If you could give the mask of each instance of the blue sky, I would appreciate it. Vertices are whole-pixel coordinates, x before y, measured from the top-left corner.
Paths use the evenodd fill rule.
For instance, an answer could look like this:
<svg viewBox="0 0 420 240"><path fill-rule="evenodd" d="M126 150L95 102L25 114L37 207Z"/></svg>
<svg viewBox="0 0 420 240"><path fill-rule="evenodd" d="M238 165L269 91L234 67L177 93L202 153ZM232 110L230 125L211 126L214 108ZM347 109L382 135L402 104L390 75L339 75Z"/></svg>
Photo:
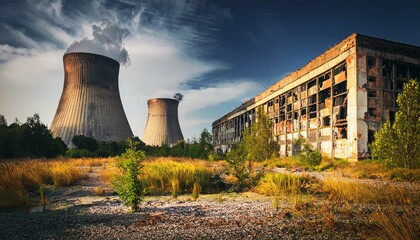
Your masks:
<svg viewBox="0 0 420 240"><path fill-rule="evenodd" d="M243 102L259 93L289 73L299 69L311 60L354 32L419 46L420 2L416 0L348 1L317 1L197 0L193 1L179 0L149 0L145 1L123 0L118 1L104 0L85 1L79 0L15 0L0 0L0 111L10 123L16 118L23 122L29 116L39 113L43 122L49 126L54 116L62 90L64 78L62 56L73 43L106 44L106 51L116 53L111 57L118 58L119 53L128 52L129 62L126 58L116 59L125 64L120 67L120 94L129 123L135 135L142 137L147 117L147 99L154 97L172 97L175 92L182 92L185 98L180 104L179 112L180 124L185 137L190 139L198 135L203 128L211 129L211 123Z"/></svg>

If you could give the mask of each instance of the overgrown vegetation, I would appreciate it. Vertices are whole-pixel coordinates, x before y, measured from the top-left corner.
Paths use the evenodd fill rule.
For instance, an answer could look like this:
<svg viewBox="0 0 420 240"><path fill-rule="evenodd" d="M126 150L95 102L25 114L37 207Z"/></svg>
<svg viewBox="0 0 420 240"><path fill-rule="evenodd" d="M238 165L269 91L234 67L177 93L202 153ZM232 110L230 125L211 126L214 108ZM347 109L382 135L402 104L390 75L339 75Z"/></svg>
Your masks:
<svg viewBox="0 0 420 240"><path fill-rule="evenodd" d="M65 161L56 160L52 161L32 160L20 161L16 162L0 163L0 207L23 206L31 204L29 193L36 192L40 189L43 189L47 185L52 185L56 187L71 185L77 183L83 178L84 174L83 170L77 168L75 163L71 161Z"/></svg>
<svg viewBox="0 0 420 240"><path fill-rule="evenodd" d="M403 91L398 96L397 101L398 109L394 123L386 122L383 126L381 130L377 132L374 136L375 139L371 146L372 154L374 158L378 158L388 163L388 165L409 168L420 168L420 83L415 80L410 80L409 83L404 84Z"/></svg>
<svg viewBox="0 0 420 240"><path fill-rule="evenodd" d="M260 162L276 156L279 150L279 145L274 140L272 136L272 123L268 118L265 112L261 108L257 113L256 122L251 127L247 128L243 131L243 140L236 144L227 155L227 161L231 167L235 176L238 180L238 186L240 190L242 190L248 187L255 185L258 181L261 174L252 175L252 167L255 162Z"/></svg>
<svg viewBox="0 0 420 240"><path fill-rule="evenodd" d="M299 134L299 138L293 141L293 145L297 159L303 163L312 167L315 166L319 165L321 163L322 157L321 153L316 149L314 150L311 144L304 138L300 135Z"/></svg>
<svg viewBox="0 0 420 240"><path fill-rule="evenodd" d="M144 167L140 176L140 177L145 183L148 188L149 194L165 194L170 193L174 197L182 193L192 193L194 188L194 184L199 185L203 192L212 192L216 190L214 189L218 182L215 171L208 166L208 162L198 160L167 158L158 158L156 159L149 159L144 162Z"/></svg>
<svg viewBox="0 0 420 240"><path fill-rule="evenodd" d="M126 151L126 152L116 159L116 164L122 173L113 177L112 184L114 189L118 194L125 204L130 207L132 211L138 210L138 205L144 196L144 187L142 183L139 178L140 169L142 168L141 162L145 157L145 153L136 149L136 143L133 141L129 141L129 146Z"/></svg>
<svg viewBox="0 0 420 240"><path fill-rule="evenodd" d="M283 173L270 173L262 177L258 184L254 189L257 192L269 196L291 195L304 194L308 193L307 187L312 183L316 182L314 179L306 175L298 175Z"/></svg>

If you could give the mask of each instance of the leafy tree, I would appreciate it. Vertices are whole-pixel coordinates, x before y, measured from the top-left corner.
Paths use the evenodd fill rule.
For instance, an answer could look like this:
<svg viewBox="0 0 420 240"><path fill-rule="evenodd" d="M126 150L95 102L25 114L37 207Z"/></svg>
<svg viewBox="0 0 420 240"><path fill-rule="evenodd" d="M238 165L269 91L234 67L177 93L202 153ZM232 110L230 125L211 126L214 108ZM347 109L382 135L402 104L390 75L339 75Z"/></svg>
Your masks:
<svg viewBox="0 0 420 240"><path fill-rule="evenodd" d="M279 145L274 141L272 133L272 124L265 112L259 109L256 122L251 127L244 130L243 133L243 140L235 145L227 154L227 161L232 168L235 176L238 180L239 189L243 189L255 183L252 178L252 167L254 161L262 161L270 158L278 154L279 149Z"/></svg>
<svg viewBox="0 0 420 240"><path fill-rule="evenodd" d="M137 150L137 142L135 142L130 139L128 143L128 147L125 152L121 156L117 158L117 167L122 171L122 175L114 177L112 181L112 185L115 190L127 206L131 207L132 211L138 210L138 205L144 197L144 187L142 183L138 178L140 171L142 167L141 162L145 157L144 151Z"/></svg>
<svg viewBox="0 0 420 240"><path fill-rule="evenodd" d="M79 149L84 149L89 151L92 152L96 151L98 148L98 142L96 139L89 137L81 135L75 135L72 139L73 144Z"/></svg>
<svg viewBox="0 0 420 240"><path fill-rule="evenodd" d="M278 154L279 148L278 143L274 141L273 136L272 127L272 123L269 119L266 113L261 109L257 112L257 119L255 123L251 127L244 130L243 135L243 140L245 147L249 153L249 157L257 161L261 161L266 160Z"/></svg>
<svg viewBox="0 0 420 240"><path fill-rule="evenodd" d="M254 161L250 160L248 152L244 142L241 141L234 146L232 148L226 155L228 164L230 165L233 171L234 176L238 179L238 184L240 191L250 185L251 172L252 168L253 162Z"/></svg>
<svg viewBox="0 0 420 240"><path fill-rule="evenodd" d="M212 136L206 128L204 128L200 135L199 142L198 141L199 147L199 152L200 150L199 157L199 158L203 159L207 159L213 148L212 143Z"/></svg>
<svg viewBox="0 0 420 240"><path fill-rule="evenodd" d="M53 138L53 137L47 126L42 123L38 114L34 114L34 117L28 117L26 122L22 125L16 118L15 122L8 126L4 119L0 118L0 158L27 157L55 157L64 154L67 148L63 141L59 138Z"/></svg>
<svg viewBox="0 0 420 240"><path fill-rule="evenodd" d="M414 80L411 80L404 85L403 91L399 94L397 99L398 109L394 123L392 124L388 122L384 124L381 130L374 135L374 141L371 146L372 156L387 161L389 164L401 167L414 168L420 168L420 85L418 81Z"/></svg>

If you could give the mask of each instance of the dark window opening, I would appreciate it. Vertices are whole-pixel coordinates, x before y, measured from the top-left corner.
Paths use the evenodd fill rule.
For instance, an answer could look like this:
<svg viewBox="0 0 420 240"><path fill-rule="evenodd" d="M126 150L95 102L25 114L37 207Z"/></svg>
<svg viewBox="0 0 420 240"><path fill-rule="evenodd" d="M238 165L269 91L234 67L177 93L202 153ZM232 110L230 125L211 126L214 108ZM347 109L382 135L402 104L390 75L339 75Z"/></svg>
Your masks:
<svg viewBox="0 0 420 240"><path fill-rule="evenodd" d="M376 88L376 77L372 76L368 76L367 81L368 79L368 87L371 88Z"/></svg>
<svg viewBox="0 0 420 240"><path fill-rule="evenodd" d="M415 67L411 66L410 65L409 70L410 75L409 78L411 79L415 79L420 80L420 68Z"/></svg>
<svg viewBox="0 0 420 240"><path fill-rule="evenodd" d="M369 108L368 111L368 115L372 117L376 117L376 108Z"/></svg>
<svg viewBox="0 0 420 240"><path fill-rule="evenodd" d="M367 60L367 67L368 75L374 75L376 74L375 69L376 62L374 57L368 57Z"/></svg>
<svg viewBox="0 0 420 240"><path fill-rule="evenodd" d="M347 82L345 81L346 82L342 82L334 86L333 87L333 91L334 95L337 95L343 93L347 91Z"/></svg>
<svg viewBox="0 0 420 240"><path fill-rule="evenodd" d="M374 141L374 137L375 131L372 130L368 130L368 143L370 144Z"/></svg>
<svg viewBox="0 0 420 240"><path fill-rule="evenodd" d="M396 89L394 90L398 91L402 91L403 89L404 83L406 82L402 81L396 81L396 86L395 87Z"/></svg>
<svg viewBox="0 0 420 240"><path fill-rule="evenodd" d="M385 60L383 62L382 70L383 74L382 72L383 77L392 77L393 69L392 62Z"/></svg>
<svg viewBox="0 0 420 240"><path fill-rule="evenodd" d="M408 74L408 66L406 65L400 64L396 64L396 77L399 78L407 78Z"/></svg>
<svg viewBox="0 0 420 240"><path fill-rule="evenodd" d="M325 116L324 118L323 116L322 126L330 126L330 116Z"/></svg>
<svg viewBox="0 0 420 240"><path fill-rule="evenodd" d="M368 91L368 97L377 97L377 92L375 91Z"/></svg>
<svg viewBox="0 0 420 240"><path fill-rule="evenodd" d="M391 123L395 122L395 111L390 111L389 114L389 118Z"/></svg>

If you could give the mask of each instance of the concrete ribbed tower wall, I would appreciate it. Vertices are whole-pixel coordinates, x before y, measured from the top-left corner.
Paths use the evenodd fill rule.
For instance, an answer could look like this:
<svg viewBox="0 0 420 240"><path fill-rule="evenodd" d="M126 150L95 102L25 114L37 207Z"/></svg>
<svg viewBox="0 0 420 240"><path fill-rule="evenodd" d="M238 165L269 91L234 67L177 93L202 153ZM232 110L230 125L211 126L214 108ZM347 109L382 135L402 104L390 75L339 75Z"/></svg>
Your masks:
<svg viewBox="0 0 420 240"><path fill-rule="evenodd" d="M166 143L171 146L184 139L179 123L178 116L178 109L179 101L174 99L166 98L156 98L147 100L148 108L148 117L142 141L149 145L156 146L160 146Z"/></svg>
<svg viewBox="0 0 420 240"><path fill-rule="evenodd" d="M55 116L51 125L51 130L54 137L60 137L68 146L73 147L72 138L76 135L82 135L94 138L103 141L121 141L125 140L133 135L124 111L120 97L118 84L119 66L118 62L110 58L96 54L86 53L68 53L63 56L65 74L63 91L59 103Z"/></svg>

